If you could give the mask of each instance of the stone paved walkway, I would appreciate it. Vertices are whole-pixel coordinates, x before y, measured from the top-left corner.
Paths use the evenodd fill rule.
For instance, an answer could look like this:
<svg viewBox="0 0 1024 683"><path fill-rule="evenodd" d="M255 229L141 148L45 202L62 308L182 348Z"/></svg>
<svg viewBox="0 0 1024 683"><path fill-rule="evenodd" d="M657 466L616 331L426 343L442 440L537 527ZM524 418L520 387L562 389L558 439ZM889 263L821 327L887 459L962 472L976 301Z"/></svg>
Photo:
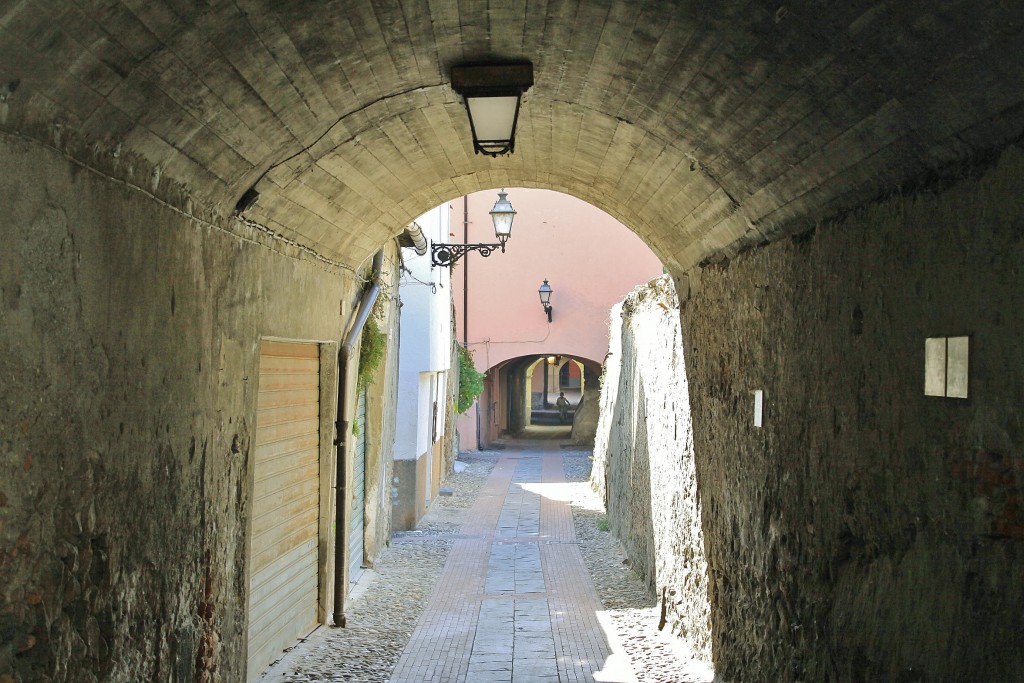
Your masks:
<svg viewBox="0 0 1024 683"><path fill-rule="evenodd" d="M540 495L544 485L564 482L563 460L557 451L507 451L498 462L468 515L431 599L393 673L392 683L456 682L491 683L595 682L595 673L603 670L612 650L597 615L603 609L575 542L572 512L567 502ZM631 680L628 672L619 676L600 680Z"/></svg>
<svg viewBox="0 0 1024 683"><path fill-rule="evenodd" d="M528 680L663 683L711 683L714 674L704 663L691 659L685 643L657 629L659 614L654 598L632 572L618 542L602 528L605 513L599 497L589 488L590 452L560 449L556 436L541 432L503 452L462 453L465 470L444 482L454 495L437 498L415 531L397 533L379 555L374 570L366 570L347 607L348 628L320 628L265 671L259 683L383 683L387 681L519 681Z"/></svg>

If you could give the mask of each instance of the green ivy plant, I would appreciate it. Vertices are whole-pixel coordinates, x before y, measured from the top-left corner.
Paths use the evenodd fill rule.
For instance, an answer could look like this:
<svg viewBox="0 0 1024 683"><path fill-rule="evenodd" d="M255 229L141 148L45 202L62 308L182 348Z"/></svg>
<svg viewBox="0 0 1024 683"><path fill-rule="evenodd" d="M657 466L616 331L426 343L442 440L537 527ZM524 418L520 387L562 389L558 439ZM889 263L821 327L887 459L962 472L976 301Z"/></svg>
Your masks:
<svg viewBox="0 0 1024 683"><path fill-rule="evenodd" d="M381 331L374 315L370 315L363 329L360 348L357 381L358 392L364 391L371 382L374 374L385 356L387 343L387 335Z"/></svg>
<svg viewBox="0 0 1024 683"><path fill-rule="evenodd" d="M471 352L463 346L458 345L459 369L459 388L456 406L457 412L461 414L468 410L481 394L483 390L483 380L486 375L476 370Z"/></svg>

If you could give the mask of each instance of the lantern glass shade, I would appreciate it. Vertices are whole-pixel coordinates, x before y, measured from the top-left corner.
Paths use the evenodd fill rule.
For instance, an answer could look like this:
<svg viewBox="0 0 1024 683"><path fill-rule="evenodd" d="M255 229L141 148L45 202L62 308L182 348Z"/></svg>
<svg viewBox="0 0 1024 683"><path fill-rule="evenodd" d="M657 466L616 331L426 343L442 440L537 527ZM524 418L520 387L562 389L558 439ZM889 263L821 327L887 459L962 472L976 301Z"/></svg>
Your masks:
<svg viewBox="0 0 1024 683"><path fill-rule="evenodd" d="M545 307L549 305L552 292L553 291L549 284L547 279L545 279L538 291L541 303Z"/></svg>
<svg viewBox="0 0 1024 683"><path fill-rule="evenodd" d="M512 151L520 99L519 96L505 96L503 97L466 97L466 104L476 145L484 154L499 155Z"/></svg>
<svg viewBox="0 0 1024 683"><path fill-rule="evenodd" d="M507 194L503 189L499 194L499 198L496 202L490 213L494 227L496 237L503 246L509 238L511 233L512 225L516 212L507 198Z"/></svg>

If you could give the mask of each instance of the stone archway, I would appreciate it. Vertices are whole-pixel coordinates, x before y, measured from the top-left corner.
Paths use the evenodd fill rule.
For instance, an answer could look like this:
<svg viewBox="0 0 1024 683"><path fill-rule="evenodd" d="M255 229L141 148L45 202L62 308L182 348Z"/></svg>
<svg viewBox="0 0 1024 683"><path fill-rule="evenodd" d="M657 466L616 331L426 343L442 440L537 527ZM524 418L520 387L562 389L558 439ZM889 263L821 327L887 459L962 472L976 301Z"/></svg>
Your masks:
<svg viewBox="0 0 1024 683"><path fill-rule="evenodd" d="M717 260L854 205L892 187L1015 137L1022 127L1011 108L1020 102L1019 75L1002 58L1013 53L1015 33L989 31L990 26L1013 25L1014 12L997 2L977 3L969 13L954 11L955 3L848 3L825 11L744 3L600 2L507 3L500 8L477 5L446 9L380 0L355 7L330 4L256 2L200 9L159 2L100 14L58 5L49 13L22 5L3 16L9 59L5 64L3 129L54 144L77 161L144 188L180 208L226 217L250 187L260 196L242 215L330 258L355 267L419 213L469 191L497 185L553 188L582 198L635 228L676 274L706 259ZM534 61L536 85L527 94L516 155L495 160L471 154L466 117L447 77L451 64L496 57ZM958 98L971 104L946 117L940 104Z"/></svg>

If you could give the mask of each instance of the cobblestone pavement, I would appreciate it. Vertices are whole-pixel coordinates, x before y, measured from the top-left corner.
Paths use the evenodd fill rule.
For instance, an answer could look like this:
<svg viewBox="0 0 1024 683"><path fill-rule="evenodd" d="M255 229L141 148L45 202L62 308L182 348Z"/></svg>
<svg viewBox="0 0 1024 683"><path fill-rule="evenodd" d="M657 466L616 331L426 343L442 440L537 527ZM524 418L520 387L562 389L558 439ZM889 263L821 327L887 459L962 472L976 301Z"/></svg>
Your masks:
<svg viewBox="0 0 1024 683"><path fill-rule="evenodd" d="M572 507L576 534L580 549L617 639L624 649L638 681L642 683L711 683L715 675L709 663L694 659L685 641L657 629L661 611L654 596L632 570L618 540L599 526L606 520L603 501L590 487L591 455L590 451L563 451L567 485L566 494Z"/></svg>
<svg viewBox="0 0 1024 683"><path fill-rule="evenodd" d="M439 496L414 532L394 533L391 545L379 553L374 569L365 571L354 596L346 607L347 628L322 627L289 651L264 674L261 681L267 683L337 681L364 683L382 683L388 679L420 616L446 561L454 539L458 534L464 512L475 502L480 488L488 478L498 458L496 453L464 454L459 459L467 464L466 470L450 478L444 484L453 490L453 496Z"/></svg>
<svg viewBox="0 0 1024 683"><path fill-rule="evenodd" d="M461 454L466 470L445 482L455 495L438 499L415 532L397 534L362 583L347 610L348 629L321 628L289 652L265 674L262 681L352 681L370 683L437 680L476 683L496 681L640 681L646 683L708 683L714 678L708 665L690 660L684 642L657 631L658 611L654 598L630 570L617 540L600 529L604 514L600 500L589 487L590 455L588 451L551 451L557 444L547 443L548 457L533 452ZM596 594L591 606L572 619L550 618L553 614L569 614L572 606L557 602L584 589ZM581 555L594 587L573 585L562 565ZM442 598L432 592L443 574L448 585L457 576L447 602L428 610L428 605ZM569 503L572 513L557 527L555 510ZM503 462L504 474L492 472L502 455L513 455ZM423 611L442 616L431 624ZM445 568L454 544L462 545ZM598 663L590 668L579 663L591 659ZM470 579L476 574L480 584L474 588ZM587 620L601 622L597 631ZM565 536L561 545L549 539ZM415 630L419 639L409 644ZM551 579L544 581L544 566Z"/></svg>

